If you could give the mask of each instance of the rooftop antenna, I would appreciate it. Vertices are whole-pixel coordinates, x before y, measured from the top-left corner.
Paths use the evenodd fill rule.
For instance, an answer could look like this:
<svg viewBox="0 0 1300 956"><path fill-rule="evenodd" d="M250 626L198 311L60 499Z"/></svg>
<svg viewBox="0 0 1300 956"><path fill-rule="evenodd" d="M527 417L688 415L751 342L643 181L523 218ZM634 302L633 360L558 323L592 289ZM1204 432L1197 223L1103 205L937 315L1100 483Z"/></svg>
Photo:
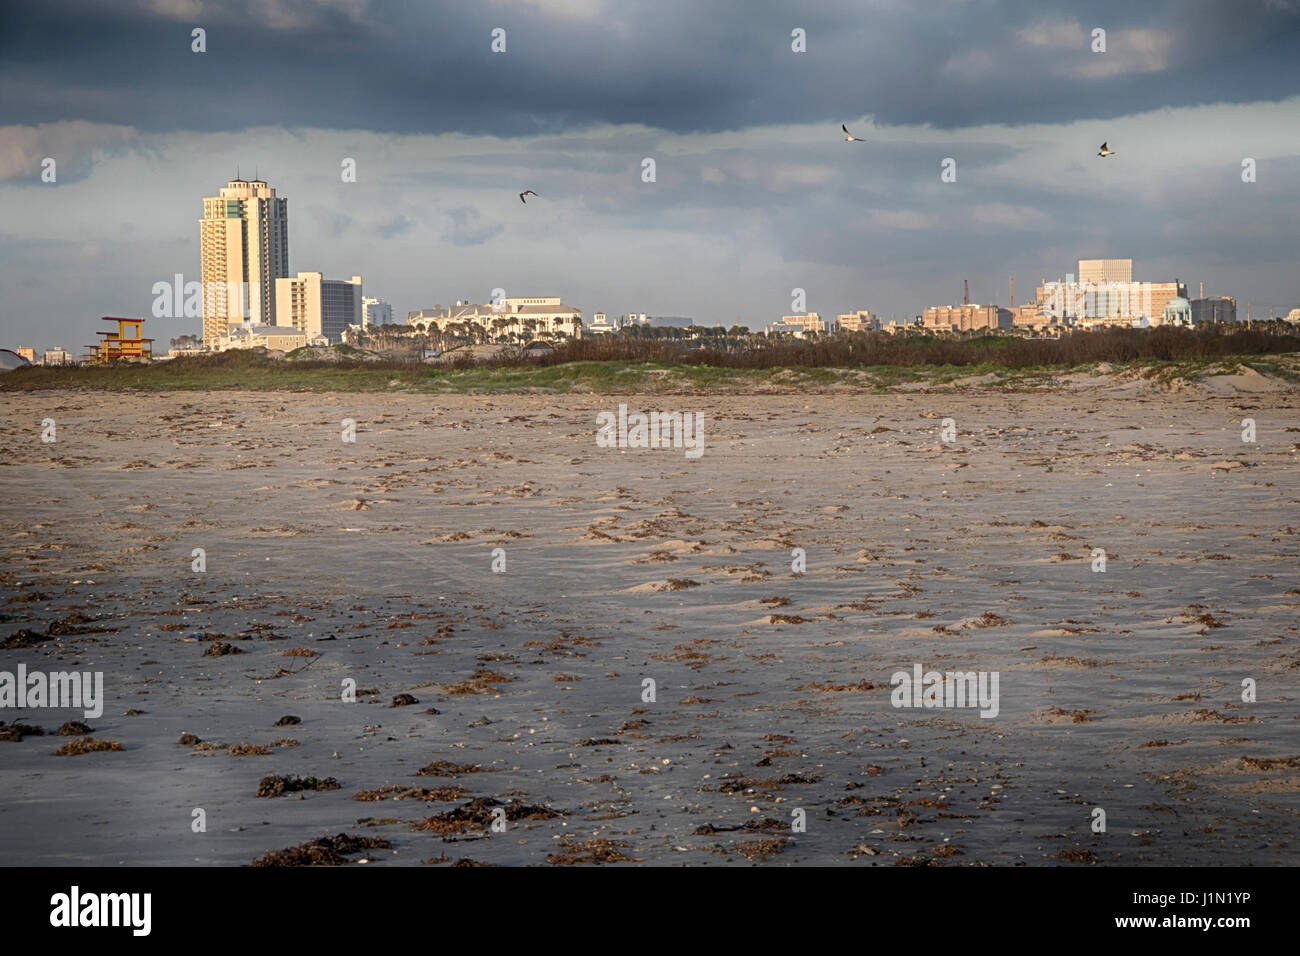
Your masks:
<svg viewBox="0 0 1300 956"><path fill-rule="evenodd" d="M969 296L969 291L968 280L964 279L964 293L963 304L967 305L970 303Z"/></svg>

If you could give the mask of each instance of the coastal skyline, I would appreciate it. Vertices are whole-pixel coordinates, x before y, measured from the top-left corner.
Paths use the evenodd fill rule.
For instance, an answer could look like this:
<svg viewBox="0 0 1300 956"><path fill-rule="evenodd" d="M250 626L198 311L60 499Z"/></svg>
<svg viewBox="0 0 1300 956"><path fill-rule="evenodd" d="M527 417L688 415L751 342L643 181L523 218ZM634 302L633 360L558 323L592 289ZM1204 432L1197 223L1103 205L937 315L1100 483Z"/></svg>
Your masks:
<svg viewBox="0 0 1300 956"><path fill-rule="evenodd" d="M1293 231L1300 209L1300 77L1284 57L1300 38L1300 7L1293 3L1097 5L1081 20L1068 5L949 5L923 12L896 5L769 8L727 18L722 32L684 6L611 5L597 1L492 3L471 12L440 4L419 12L386 4L148 2L110 11L73 0L0 14L0 102L10 123L0 128L0 199L9 214L0 235L5 342L73 348L102 314L150 316L155 282L198 278L200 200L236 175L259 175L290 200L291 270L365 276L367 292L392 303L395 315L461 300L486 301L495 287L511 295L560 295L584 312L690 315L700 324L764 326L790 310L791 289L806 290L806 308L826 316L859 309L908 319L929 306L960 303L965 279L973 302L1006 304L1009 278L1023 291L1065 275L1078 258L1134 257L1139 277L1232 296L1259 316L1300 306ZM149 328L159 340L199 331L192 319L158 319ZM43 159L57 159L57 182L42 182ZM205 30L205 52L191 52L194 26ZM1096 28L1106 29L1106 52L1090 51ZM956 160L956 181L941 181L944 159ZM491 52L495 28L505 29L505 52ZM806 31L806 52L794 52L793 30ZM1245 158L1256 162L1256 181L1242 181ZM343 182L341 165L353 159L357 181ZM655 182L643 182L644 159L655 160ZM842 121L865 143L845 143ZM251 94L271 83L275 98ZM1104 140L1117 155L1095 156Z"/></svg>
<svg viewBox="0 0 1300 956"><path fill-rule="evenodd" d="M277 905L255 900L226 922L230 936L283 935L284 912L311 912L322 882L287 870L330 866L349 903L294 930L306 942L372 939L375 908L397 929L429 923L429 881L465 884L460 868L709 870L854 871L901 925L985 926L1110 939L1131 929L1242 930L1274 924L1300 812L1295 690L1300 428L1300 0L1152 0L1148 4L1014 0L477 0L55 0L0 9L0 370L11 530L0 549L0 866L22 868L9 923L189 939L198 900L243 900L257 869L276 869ZM979 872L981 890L936 914L939 867Z"/></svg>

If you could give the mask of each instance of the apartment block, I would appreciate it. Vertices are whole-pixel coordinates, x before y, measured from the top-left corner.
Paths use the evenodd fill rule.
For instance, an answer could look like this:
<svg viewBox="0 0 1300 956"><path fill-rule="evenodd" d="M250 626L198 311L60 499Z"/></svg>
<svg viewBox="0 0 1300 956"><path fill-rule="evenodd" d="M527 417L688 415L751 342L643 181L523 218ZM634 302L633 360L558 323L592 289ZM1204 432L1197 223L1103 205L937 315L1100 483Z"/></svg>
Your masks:
<svg viewBox="0 0 1300 956"><path fill-rule="evenodd" d="M275 284L275 297L277 322L268 324L293 327L306 335L308 339L323 335L332 345L342 342L344 333L349 325L361 326L362 292L362 277L354 276L349 280L326 280L320 272L300 272L295 278L277 278Z"/></svg>

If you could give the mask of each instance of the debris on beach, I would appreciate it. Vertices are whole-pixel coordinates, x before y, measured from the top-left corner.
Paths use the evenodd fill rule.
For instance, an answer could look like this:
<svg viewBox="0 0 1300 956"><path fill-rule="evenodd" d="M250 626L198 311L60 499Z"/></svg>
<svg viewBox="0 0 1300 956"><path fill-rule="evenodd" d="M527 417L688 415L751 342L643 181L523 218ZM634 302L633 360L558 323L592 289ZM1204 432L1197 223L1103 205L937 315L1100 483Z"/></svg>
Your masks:
<svg viewBox="0 0 1300 956"><path fill-rule="evenodd" d="M333 776L322 779L315 777L293 777L270 775L261 779L256 796L260 798L276 798L288 793L311 791L324 791L342 789L339 783Z"/></svg>
<svg viewBox="0 0 1300 956"><path fill-rule="evenodd" d="M361 862L361 860L351 860L346 858L365 850L380 849L392 849L392 842L376 837L363 837L341 833L333 837L320 837L294 847L269 852L249 865L255 867L338 866Z"/></svg>

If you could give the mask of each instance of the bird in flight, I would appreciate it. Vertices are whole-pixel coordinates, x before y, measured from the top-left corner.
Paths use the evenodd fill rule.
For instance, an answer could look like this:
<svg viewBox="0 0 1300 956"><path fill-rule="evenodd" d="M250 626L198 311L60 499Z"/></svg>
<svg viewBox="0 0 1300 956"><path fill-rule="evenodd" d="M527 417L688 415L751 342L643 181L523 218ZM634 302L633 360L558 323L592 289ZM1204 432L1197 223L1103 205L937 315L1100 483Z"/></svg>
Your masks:
<svg viewBox="0 0 1300 956"><path fill-rule="evenodd" d="M538 196L535 192L531 190L526 190L519 194L522 203L526 204L526 196L529 195Z"/></svg>
<svg viewBox="0 0 1300 956"><path fill-rule="evenodd" d="M846 137L846 142L864 142L864 140L853 136L848 130L846 125L843 123L841 127Z"/></svg>
<svg viewBox="0 0 1300 956"><path fill-rule="evenodd" d="M1115 152L1109 149L1107 142L1103 142L1100 148L1098 155L1104 158L1115 154Z"/></svg>

